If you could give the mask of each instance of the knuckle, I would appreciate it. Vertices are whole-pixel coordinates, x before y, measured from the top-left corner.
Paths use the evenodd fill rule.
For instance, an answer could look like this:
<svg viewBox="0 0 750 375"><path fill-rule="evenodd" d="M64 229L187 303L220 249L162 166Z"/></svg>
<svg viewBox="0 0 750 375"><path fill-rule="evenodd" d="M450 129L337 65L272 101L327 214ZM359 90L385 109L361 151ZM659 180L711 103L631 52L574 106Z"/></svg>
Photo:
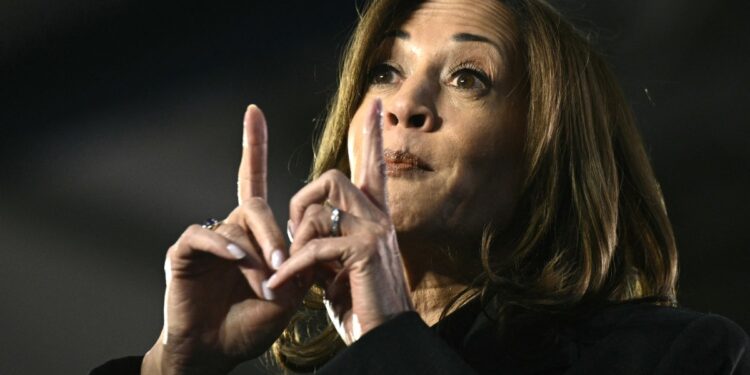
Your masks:
<svg viewBox="0 0 750 375"><path fill-rule="evenodd" d="M242 217L243 211L243 205L241 204L232 210L224 221L225 223L229 222L233 222L237 220Z"/></svg>
<svg viewBox="0 0 750 375"><path fill-rule="evenodd" d="M361 250L367 258L379 257L379 253L378 249L380 248L381 241L379 237L371 233L366 234L368 235L363 236L362 241L360 244Z"/></svg>
<svg viewBox="0 0 750 375"><path fill-rule="evenodd" d="M216 229L216 233L218 233L227 238L231 239L235 239L239 238L243 235L244 231L238 225L234 224L225 223Z"/></svg>
<svg viewBox="0 0 750 375"><path fill-rule="evenodd" d="M304 246L292 250L290 254L292 256L296 256L305 253L317 254L320 245L318 239L311 239L304 244Z"/></svg>
<svg viewBox="0 0 750 375"><path fill-rule="evenodd" d="M325 182L333 192L334 189L339 189L340 184L347 182L348 178L339 171L337 170L331 170L329 175Z"/></svg>
<svg viewBox="0 0 750 375"><path fill-rule="evenodd" d="M340 195L341 190L341 186L344 184L349 183L349 179L340 171L336 169L331 169L321 176L323 178L323 182L328 188L330 197L336 197Z"/></svg>
<svg viewBox="0 0 750 375"><path fill-rule="evenodd" d="M308 247L308 250L314 252L312 253L316 253L319 251L321 243L321 240L316 238L311 240L307 243L306 247Z"/></svg>
<svg viewBox="0 0 750 375"><path fill-rule="evenodd" d="M316 233L320 235L327 233L329 229L326 224L325 224L319 220L313 220L311 224Z"/></svg>
<svg viewBox="0 0 750 375"><path fill-rule="evenodd" d="M372 233L369 233L363 238L366 250L371 252L375 250L379 244L379 237Z"/></svg>
<svg viewBox="0 0 750 375"><path fill-rule="evenodd" d="M376 267L380 266L382 264L381 255L377 248L376 244L366 241L364 241L352 247L352 257L357 260L354 262L365 268Z"/></svg>
<svg viewBox="0 0 750 375"><path fill-rule="evenodd" d="M197 234L203 229L201 225L195 224L191 224L193 225L188 226L181 237L182 238L187 238L195 236Z"/></svg>
<svg viewBox="0 0 750 375"><path fill-rule="evenodd" d="M178 240L175 244L169 247L166 253L166 259L173 259L174 255L177 250L180 241Z"/></svg>
<svg viewBox="0 0 750 375"><path fill-rule="evenodd" d="M290 211L293 211L293 209L300 206L299 200L301 199L298 194L295 194L290 200L290 204L289 202L290 207Z"/></svg>
<svg viewBox="0 0 750 375"><path fill-rule="evenodd" d="M320 177L325 180L336 179L341 172L337 169L333 168L335 169L330 169L324 172Z"/></svg>
<svg viewBox="0 0 750 375"><path fill-rule="evenodd" d="M304 218L309 219L316 217L320 214L321 214L324 209L322 205L316 204L312 204L306 208L304 214Z"/></svg>
<svg viewBox="0 0 750 375"><path fill-rule="evenodd" d="M262 198L258 197L253 197L246 200L243 204L244 208L249 211L254 212L262 212L268 210L268 206L266 201Z"/></svg>
<svg viewBox="0 0 750 375"><path fill-rule="evenodd" d="M331 169L330 172L330 178L335 181L338 182L347 181L349 180L344 173L337 169Z"/></svg>
<svg viewBox="0 0 750 375"><path fill-rule="evenodd" d="M373 238L377 239L384 238L387 234L387 229L381 225L371 225L368 231L370 233L371 233Z"/></svg>
<svg viewBox="0 0 750 375"><path fill-rule="evenodd" d="M297 194L290 199L289 206L289 211L290 219L297 219L304 215L304 207L299 200L301 199Z"/></svg>

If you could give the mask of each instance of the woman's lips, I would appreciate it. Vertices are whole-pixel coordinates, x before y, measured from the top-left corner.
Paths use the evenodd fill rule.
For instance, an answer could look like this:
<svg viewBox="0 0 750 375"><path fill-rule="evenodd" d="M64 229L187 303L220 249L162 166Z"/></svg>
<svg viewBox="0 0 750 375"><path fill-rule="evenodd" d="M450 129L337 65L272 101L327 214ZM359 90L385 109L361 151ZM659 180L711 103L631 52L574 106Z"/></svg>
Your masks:
<svg viewBox="0 0 750 375"><path fill-rule="evenodd" d="M383 154L386 168L386 174L390 176L395 176L407 173L433 171L431 167L418 157L410 152L403 150L395 150L385 149Z"/></svg>

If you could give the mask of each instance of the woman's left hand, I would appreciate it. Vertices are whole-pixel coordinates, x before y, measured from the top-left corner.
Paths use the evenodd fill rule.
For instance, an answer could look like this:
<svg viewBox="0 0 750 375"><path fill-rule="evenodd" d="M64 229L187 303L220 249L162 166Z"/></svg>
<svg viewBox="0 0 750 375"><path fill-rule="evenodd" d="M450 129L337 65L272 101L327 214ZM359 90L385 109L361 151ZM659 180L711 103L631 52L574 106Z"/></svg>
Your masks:
<svg viewBox="0 0 750 375"><path fill-rule="evenodd" d="M337 169L328 171L299 191L292 199L290 205L290 218L294 241L290 249L290 256L268 281L268 288L276 288L297 275L312 275L324 288L326 305L330 317L344 341L349 344L397 314L413 309L406 282L395 230L388 211L383 153L381 102L376 100L363 128L364 141L359 156L361 169L357 171L353 182ZM341 210L339 236L332 237L332 212L335 207Z"/></svg>

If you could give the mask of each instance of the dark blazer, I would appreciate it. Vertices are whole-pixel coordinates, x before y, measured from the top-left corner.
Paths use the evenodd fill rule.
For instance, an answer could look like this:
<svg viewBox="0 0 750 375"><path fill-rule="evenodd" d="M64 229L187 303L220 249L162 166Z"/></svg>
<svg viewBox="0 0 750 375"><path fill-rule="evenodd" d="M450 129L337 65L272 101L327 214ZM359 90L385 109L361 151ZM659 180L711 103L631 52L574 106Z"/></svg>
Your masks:
<svg viewBox="0 0 750 375"><path fill-rule="evenodd" d="M736 324L721 316L647 304L623 304L603 309L587 318L564 324L557 324L537 331L555 334L537 336L535 329L518 331L520 340L504 341L499 339L491 320L482 312L478 302L468 304L447 317L430 329L415 312L404 313L368 333L351 346L344 350L316 373L323 374L618 374L750 374L750 342L746 333ZM128 357L108 362L90 374L138 374L142 357Z"/></svg>

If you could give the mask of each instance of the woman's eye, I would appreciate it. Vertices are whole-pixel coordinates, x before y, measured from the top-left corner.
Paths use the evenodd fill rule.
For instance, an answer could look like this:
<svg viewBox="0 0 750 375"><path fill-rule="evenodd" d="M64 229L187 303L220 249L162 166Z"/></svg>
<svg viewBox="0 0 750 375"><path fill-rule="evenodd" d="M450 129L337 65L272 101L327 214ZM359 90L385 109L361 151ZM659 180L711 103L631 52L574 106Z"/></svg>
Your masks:
<svg viewBox="0 0 750 375"><path fill-rule="evenodd" d="M488 87L487 79L484 78L482 73L469 69L462 69L453 74L450 84L455 87L464 90L482 91L487 89Z"/></svg>
<svg viewBox="0 0 750 375"><path fill-rule="evenodd" d="M373 68L370 73L370 83L377 85L390 84L395 82L398 77L396 69L392 66L387 64L379 64Z"/></svg>

